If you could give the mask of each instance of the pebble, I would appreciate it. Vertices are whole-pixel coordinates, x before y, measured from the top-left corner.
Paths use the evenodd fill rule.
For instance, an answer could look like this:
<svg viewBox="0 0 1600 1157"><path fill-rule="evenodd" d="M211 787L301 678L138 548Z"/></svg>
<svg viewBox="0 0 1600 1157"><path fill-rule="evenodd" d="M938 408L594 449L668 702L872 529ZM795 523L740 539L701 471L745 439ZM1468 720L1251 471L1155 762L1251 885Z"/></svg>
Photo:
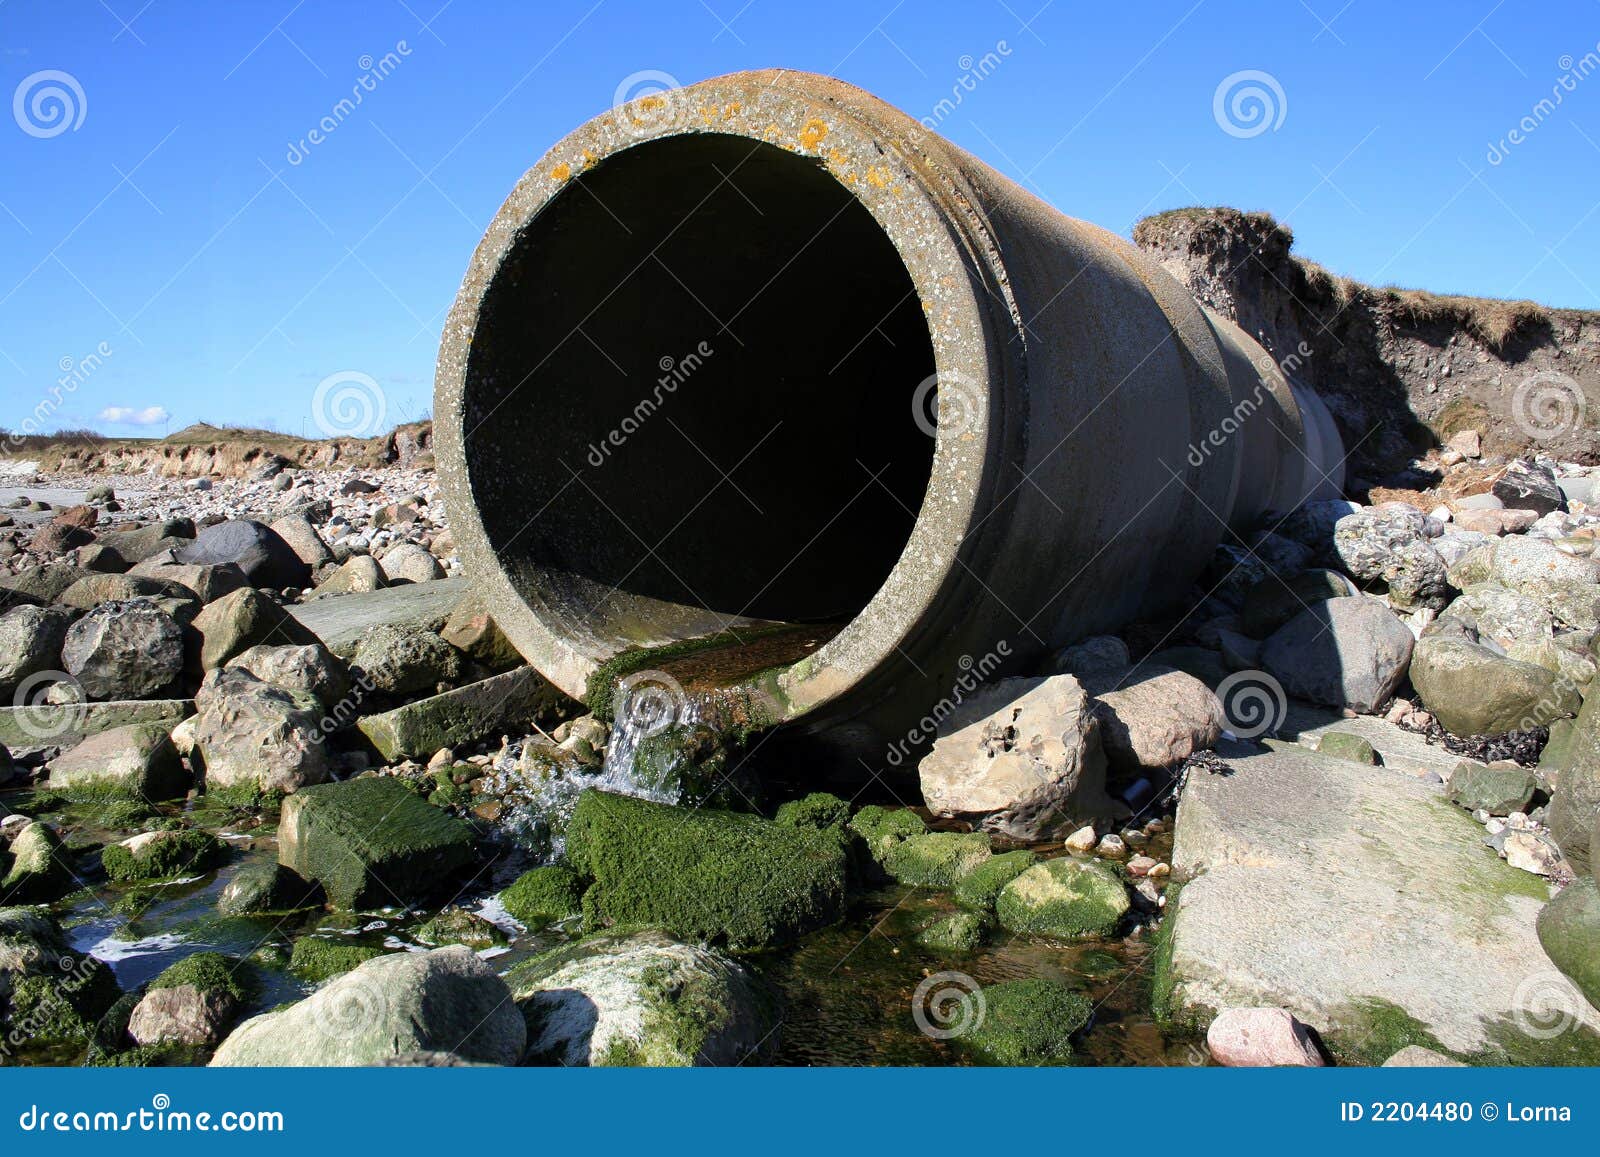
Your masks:
<svg viewBox="0 0 1600 1157"><path fill-rule="evenodd" d="M1088 853L1096 848L1097 836L1093 826L1085 826L1074 832L1065 839L1064 846L1069 851L1081 853Z"/></svg>
<svg viewBox="0 0 1600 1157"><path fill-rule="evenodd" d="M1119 835L1108 834L1099 841L1094 850L1097 855L1103 858L1118 860L1126 858L1128 851L1127 846Z"/></svg>

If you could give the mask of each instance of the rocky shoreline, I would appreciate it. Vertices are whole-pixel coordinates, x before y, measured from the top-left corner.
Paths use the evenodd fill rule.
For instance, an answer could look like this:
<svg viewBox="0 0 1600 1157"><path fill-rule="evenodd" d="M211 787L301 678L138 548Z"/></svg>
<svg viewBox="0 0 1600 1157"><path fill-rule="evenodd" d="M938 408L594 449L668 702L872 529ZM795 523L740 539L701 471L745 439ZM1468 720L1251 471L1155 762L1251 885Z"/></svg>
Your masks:
<svg viewBox="0 0 1600 1157"><path fill-rule="evenodd" d="M1600 1059L1600 856L1600 711L1592 694L1600 619L1600 469L1534 458L1492 459L1465 433L1362 495L1279 514L1220 551L1180 617L1077 643L1032 670L987 681L938 718L912 779L884 774L851 798L814 789L849 776L769 774L762 730L713 712L644 714L626 678L590 711L528 669L469 591L432 472L426 465L305 469L274 459L239 477L26 475L0 523L0 717L0 1059L12 1064L504 1064L985 1063L1597 1063Z"/></svg>

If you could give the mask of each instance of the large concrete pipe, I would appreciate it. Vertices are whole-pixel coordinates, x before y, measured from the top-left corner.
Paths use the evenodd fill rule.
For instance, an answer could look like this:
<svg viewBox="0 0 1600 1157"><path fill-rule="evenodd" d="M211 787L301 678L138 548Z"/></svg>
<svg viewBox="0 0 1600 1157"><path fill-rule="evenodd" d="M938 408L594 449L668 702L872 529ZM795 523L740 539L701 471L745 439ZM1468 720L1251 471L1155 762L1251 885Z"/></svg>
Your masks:
<svg viewBox="0 0 1600 1157"><path fill-rule="evenodd" d="M897 109L829 77L778 71L734 74L634 102L595 118L555 145L518 183L478 247L444 331L437 372L435 448L463 562L514 645L555 684L581 698L598 666L620 654L730 632L748 643L764 623L813 624L797 653L752 662L773 717L827 727L851 720L884 735L903 733L975 665L986 675L1019 668L1051 647L1119 626L1183 597L1228 529L1341 489L1339 437L1320 401L1292 386L1262 349L1120 237L1062 214Z"/></svg>

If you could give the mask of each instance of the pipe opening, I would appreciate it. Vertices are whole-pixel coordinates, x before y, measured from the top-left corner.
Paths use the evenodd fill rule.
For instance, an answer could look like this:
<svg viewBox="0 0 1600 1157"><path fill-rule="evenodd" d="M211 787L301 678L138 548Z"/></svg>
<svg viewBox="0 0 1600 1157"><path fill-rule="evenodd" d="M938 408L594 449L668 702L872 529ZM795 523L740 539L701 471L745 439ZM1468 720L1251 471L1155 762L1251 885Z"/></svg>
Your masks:
<svg viewBox="0 0 1600 1157"><path fill-rule="evenodd" d="M934 440L913 417L913 395L936 368L927 322L903 259L863 205L816 161L746 137L698 133L655 140L627 149L572 177L521 231L484 297L467 367L463 427L468 483L490 545L518 594L579 651L599 660L622 648L708 634L725 617L840 624L856 616L883 584L911 534L931 474Z"/></svg>

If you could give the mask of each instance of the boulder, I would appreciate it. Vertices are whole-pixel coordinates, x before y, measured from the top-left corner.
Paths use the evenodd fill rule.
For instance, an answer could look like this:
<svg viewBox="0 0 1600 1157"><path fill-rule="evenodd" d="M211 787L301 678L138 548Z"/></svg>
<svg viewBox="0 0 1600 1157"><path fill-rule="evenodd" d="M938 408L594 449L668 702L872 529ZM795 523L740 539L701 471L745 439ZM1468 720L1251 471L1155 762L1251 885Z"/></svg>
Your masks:
<svg viewBox="0 0 1600 1157"><path fill-rule="evenodd" d="M1600 1010L1600 889L1593 878L1581 877L1564 889L1540 912L1537 925L1539 939L1551 961L1576 986L1593 1010Z"/></svg>
<svg viewBox="0 0 1600 1157"><path fill-rule="evenodd" d="M844 913L847 854L837 832L784 827L752 815L703 809L689 810L598 791L586 791L579 799L567 829L568 858L574 870L594 880L583 902L588 926L652 925L683 939L721 943L740 951L787 944L805 933L837 921Z"/></svg>
<svg viewBox="0 0 1600 1157"><path fill-rule="evenodd" d="M57 519L36 530L28 546L37 555L45 556L58 555L94 543L96 535L86 528Z"/></svg>
<svg viewBox="0 0 1600 1157"><path fill-rule="evenodd" d="M193 726L194 754L203 770L208 793L220 789L240 789L253 792L294 792L308 785L321 783L330 777L323 707L312 695L262 682L245 669L231 668L209 673L195 702L199 712Z"/></svg>
<svg viewBox="0 0 1600 1157"><path fill-rule="evenodd" d="M1119 675L1131 665L1132 659L1126 644L1117 636L1095 636L1068 647L1056 655L1053 666L1055 673L1072 675L1082 679Z"/></svg>
<svg viewBox="0 0 1600 1157"><path fill-rule="evenodd" d="M9 866L0 880L0 905L51 903L79 886L72 871L69 855L54 829L44 822L36 821L26 825L12 839L9 850Z"/></svg>
<svg viewBox="0 0 1600 1157"><path fill-rule="evenodd" d="M1539 602L1527 596L1494 584L1486 583L1470 586L1442 612L1441 617L1453 618L1466 624L1482 636L1487 636L1502 648L1551 639L1554 632L1554 618Z"/></svg>
<svg viewBox="0 0 1600 1157"><path fill-rule="evenodd" d="M337 978L295 1005L248 1020L230 1034L210 1061L213 1066L368 1066L415 1052L448 1052L468 1061L502 1065L516 1064L523 1054L527 1035L525 1023L504 981L469 949L454 946L421 953L396 953L376 958Z"/></svg>
<svg viewBox="0 0 1600 1157"><path fill-rule="evenodd" d="M386 760L427 757L438 750L484 739L495 739L504 734L527 734L534 722L546 718L567 701L565 696L532 667L523 667L407 704L386 712L360 717L358 726Z"/></svg>
<svg viewBox="0 0 1600 1157"><path fill-rule="evenodd" d="M1557 619L1573 629L1593 631L1600 626L1600 593L1595 560L1568 555L1544 539L1516 536L1497 540L1488 559L1490 574L1496 583L1534 599ZM1461 565L1466 568L1472 556Z"/></svg>
<svg viewBox="0 0 1600 1157"><path fill-rule="evenodd" d="M87 1043L96 1024L121 995L110 968L93 956L72 951L57 921L42 907L0 907L0 992L7 995L0 1003L0 1038L8 1043Z"/></svg>
<svg viewBox="0 0 1600 1157"><path fill-rule="evenodd" d="M506 934L488 919L459 906L451 906L440 911L416 929L415 938L418 943L434 947L442 947L457 943L476 951L483 951L504 945L507 940Z"/></svg>
<svg viewBox="0 0 1600 1157"><path fill-rule="evenodd" d="M221 522L204 528L192 543L177 552L177 561L184 564L211 565L230 563L238 565L252 586L280 589L305 587L309 581L310 569L287 542L269 527L253 520L236 519Z"/></svg>
<svg viewBox="0 0 1600 1157"><path fill-rule="evenodd" d="M439 633L444 640L490 672L502 672L522 665L523 659L483 606L474 598L469 597L462 600L452 613Z"/></svg>
<svg viewBox="0 0 1600 1157"><path fill-rule="evenodd" d="M1207 1046L1213 1058L1226 1067L1323 1067L1325 1063L1312 1038L1309 1029L1286 1010L1281 1008L1226 1008L1211 1022L1206 1035Z"/></svg>
<svg viewBox="0 0 1600 1157"><path fill-rule="evenodd" d="M56 601L62 605L81 610L89 610L102 603L142 598L153 600L169 599L182 603L192 603L196 601L194 593L181 585L145 575L112 573L97 573L87 575L62 592ZM178 616L185 619L193 616L191 611Z"/></svg>
<svg viewBox="0 0 1600 1157"><path fill-rule="evenodd" d="M1244 596L1240 612L1240 627L1243 633L1253 639L1265 639L1304 610L1331 599L1356 596L1361 593L1351 580L1339 572L1325 569L1315 569L1290 577L1269 576L1250 587Z"/></svg>
<svg viewBox="0 0 1600 1157"><path fill-rule="evenodd" d="M135 599L123 602L100 603L68 628L62 647L63 666L78 682L87 697L104 700L151 698L174 684L183 672L184 653L182 629L172 617L145 599Z"/></svg>
<svg viewBox="0 0 1600 1157"><path fill-rule="evenodd" d="M217 899L218 912L228 916L299 911L321 900L318 885L308 883L276 862L255 861L243 865L224 887Z"/></svg>
<svg viewBox="0 0 1600 1157"><path fill-rule="evenodd" d="M1502 1048L1515 1043L1521 1064L1563 1056L1571 1040L1538 1040L1504 1032L1520 1016L1528 978L1548 969L1533 923L1548 894L1544 880L1506 865L1482 847L1483 829L1463 811L1446 805L1440 787L1391 770L1334 760L1292 744L1263 748L1238 744L1221 748L1232 775L1190 775L1179 805L1172 861L1173 877L1188 879L1175 898L1169 889L1161 950L1155 954L1154 1002L1158 1015L1178 1026L1203 1026L1229 1007L1276 1007L1315 1027L1338 1060L1378 1064L1395 1050L1395 1025L1443 1050L1509 1060ZM1584 1022L1589 1030L1600 1027L1600 1012Z"/></svg>
<svg viewBox="0 0 1600 1157"><path fill-rule="evenodd" d="M1375 507L1339 519L1334 532L1334 550L1346 570L1360 581L1385 583L1394 606L1443 608L1450 601L1451 589L1444 560L1430 544L1429 529L1437 530L1438 524L1425 515L1404 509Z"/></svg>
<svg viewBox="0 0 1600 1157"><path fill-rule="evenodd" d="M216 952L199 952L185 958L159 974L131 1012L127 1027L128 1037L141 1046L178 1045L207 1048L217 1045L239 1010L245 991L236 976L237 965Z"/></svg>
<svg viewBox="0 0 1600 1157"><path fill-rule="evenodd" d="M9 702L20 686L31 677L42 672L58 669L61 661L61 649L73 616L70 611L56 607L16 606L0 615L0 697Z"/></svg>
<svg viewBox="0 0 1600 1157"><path fill-rule="evenodd" d="M435 557L424 548L416 544L407 542L399 544L385 553L380 560L381 568L388 582L422 583L444 578L445 572Z"/></svg>
<svg viewBox="0 0 1600 1157"><path fill-rule="evenodd" d="M1323 733L1317 744L1316 750L1322 754L1368 765L1376 765L1379 761L1378 753L1369 739L1355 733L1334 730Z"/></svg>
<svg viewBox="0 0 1600 1157"><path fill-rule="evenodd" d="M114 547L131 564L137 564L162 551L182 549L190 544L196 534L193 521L186 518L164 520L140 527L114 530L107 535L106 542Z"/></svg>
<svg viewBox="0 0 1600 1157"><path fill-rule="evenodd" d="M102 865L108 877L114 881L131 882L189 877L202 874L219 865L227 856L226 846L206 832L196 829L160 829L139 834L102 848Z"/></svg>
<svg viewBox="0 0 1600 1157"><path fill-rule="evenodd" d="M1459 736L1494 735L1513 730L1526 730L1576 713L1581 703L1576 689L1545 668L1506 657L1468 639L1446 634L1428 634L1417 643L1411 664L1411 678L1420 700L1446 730Z"/></svg>
<svg viewBox="0 0 1600 1157"><path fill-rule="evenodd" d="M1061 675L1044 678L1007 678L980 687L944 717L930 752L921 761L918 769L924 800L933 814L967 819L985 829L1027 840L1046 838L1090 818L1116 815L1116 807L1104 791L1106 769L1095 705L1073 675Z"/></svg>
<svg viewBox="0 0 1600 1157"><path fill-rule="evenodd" d="M1489 766L1463 761L1449 779L1449 794L1452 801L1469 812L1485 811L1494 816L1507 816L1514 812L1526 812L1537 786L1537 781L1532 773L1518 766Z"/></svg>
<svg viewBox="0 0 1600 1157"><path fill-rule="evenodd" d="M162 560L162 555L138 565L132 573L140 574L181 587L192 593L202 604L209 604L249 585L242 571L235 564L207 565L185 565Z"/></svg>
<svg viewBox="0 0 1600 1157"><path fill-rule="evenodd" d="M1011 931L1065 940L1112 936L1131 905L1126 887L1114 871L1101 863L1064 856L1034 865L1011 880L1000 892L995 907L1001 925Z"/></svg>
<svg viewBox="0 0 1600 1157"><path fill-rule="evenodd" d="M1222 706L1210 688L1189 673L1151 665L1142 665L1111 681L1090 680L1088 685L1097 702L1101 739L1111 770L1129 777L1149 769L1166 769L1215 744L1225 724Z"/></svg>
<svg viewBox="0 0 1600 1157"><path fill-rule="evenodd" d="M655 931L625 935L602 935L519 964L506 978L528 1027L525 1064L574 1066L613 1065L658 1067L729 1066L762 1062L776 1049L776 999L748 969L716 951L677 942Z"/></svg>
<svg viewBox="0 0 1600 1157"><path fill-rule="evenodd" d="M882 864L887 873L898 882L916 887L951 889L991 858L990 837L982 832L929 832L910 834L890 847L882 858Z"/></svg>
<svg viewBox="0 0 1600 1157"><path fill-rule="evenodd" d="M532 868L516 880L500 896L501 904L513 918L531 931L579 914L585 885L583 880L569 868L557 864Z"/></svg>
<svg viewBox="0 0 1600 1157"><path fill-rule="evenodd" d="M1600 821L1600 696L1591 695L1580 712L1558 775L1548 812L1548 822L1551 832L1567 859L1580 870L1600 863L1600 850L1592 846L1593 830Z"/></svg>
<svg viewBox="0 0 1600 1157"><path fill-rule="evenodd" d="M43 742L59 745L69 745L85 737L115 727L135 723L158 723L170 729L190 715L194 709L193 700L170 699L166 700L136 700L95 703L80 701L34 702L24 705L0 707L0 742L17 746L36 746Z"/></svg>
<svg viewBox="0 0 1600 1157"><path fill-rule="evenodd" d="M386 576L376 560L367 555L354 555L346 560L315 587L316 597L376 591L387 585Z"/></svg>
<svg viewBox="0 0 1600 1157"><path fill-rule="evenodd" d="M242 650L227 661L225 667L246 670L263 682L294 691L308 693L330 711L351 692L350 675L344 664L321 644L315 641L300 644L290 643L277 645L257 644Z"/></svg>
<svg viewBox="0 0 1600 1157"><path fill-rule="evenodd" d="M395 905L426 896L448 881L451 874L472 860L472 832L458 820L429 804L392 777L371 777L304 788L284 800L279 827L279 862L302 878L321 883L332 905L343 910Z"/></svg>
<svg viewBox="0 0 1600 1157"><path fill-rule="evenodd" d="M397 626L384 624L369 628L360 638L351 661L373 688L386 694L403 696L435 691L460 679L461 655L433 631L418 626Z"/></svg>
<svg viewBox="0 0 1600 1157"><path fill-rule="evenodd" d="M0 595L7 592L20 597L19 601L37 604L47 604L55 601L61 593L78 581L92 573L81 568L64 563L51 563L25 570L16 575L0 581Z"/></svg>
<svg viewBox="0 0 1600 1157"><path fill-rule="evenodd" d="M157 801L182 798L190 786L190 778L169 736L168 729L160 724L129 724L89 736L50 762L48 787L69 796L120 797Z"/></svg>
<svg viewBox="0 0 1600 1157"><path fill-rule="evenodd" d="M453 578L422 584L409 584L370 591L317 598L290 608L292 613L337 655L348 660L366 631L375 626L415 626L434 631L440 629L470 588L466 579Z"/></svg>
<svg viewBox="0 0 1600 1157"><path fill-rule="evenodd" d="M1261 651L1262 664L1288 694L1316 703L1370 712L1388 700L1407 671L1415 641L1409 629L1377 600L1359 596L1330 599L1302 611L1268 638Z"/></svg>
<svg viewBox="0 0 1600 1157"><path fill-rule="evenodd" d="M301 561L313 570L333 561L333 553L311 522L304 514L295 513L284 516L271 523L269 529L285 542Z"/></svg>
<svg viewBox="0 0 1600 1157"><path fill-rule="evenodd" d="M220 667L245 650L263 644L290 644L302 646L320 643L315 636L279 605L257 590L246 586L205 606L194 619L193 627L201 635L200 670L207 671Z"/></svg>

